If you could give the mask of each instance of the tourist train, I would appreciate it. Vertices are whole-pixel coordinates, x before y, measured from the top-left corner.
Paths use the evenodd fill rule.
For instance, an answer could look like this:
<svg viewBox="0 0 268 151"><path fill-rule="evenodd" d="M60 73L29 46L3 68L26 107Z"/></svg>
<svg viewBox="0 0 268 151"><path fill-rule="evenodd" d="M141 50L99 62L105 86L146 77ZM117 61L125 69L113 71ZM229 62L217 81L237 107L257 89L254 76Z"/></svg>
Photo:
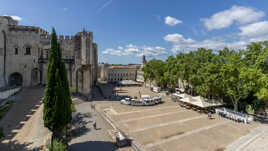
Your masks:
<svg viewBox="0 0 268 151"><path fill-rule="evenodd" d="M147 95L145 97L145 95L140 98L142 99L128 98L130 97L125 98L120 101L122 105L123 104L127 105L140 106L149 106L159 104L164 102L162 101L161 97L157 96L155 97L151 97Z"/></svg>

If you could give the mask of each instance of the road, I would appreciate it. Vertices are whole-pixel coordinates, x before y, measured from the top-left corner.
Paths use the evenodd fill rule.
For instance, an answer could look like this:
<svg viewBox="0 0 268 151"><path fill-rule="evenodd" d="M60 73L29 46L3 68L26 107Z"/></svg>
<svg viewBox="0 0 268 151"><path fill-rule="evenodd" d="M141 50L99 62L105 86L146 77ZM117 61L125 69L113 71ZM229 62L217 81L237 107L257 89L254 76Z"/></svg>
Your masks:
<svg viewBox="0 0 268 151"><path fill-rule="evenodd" d="M78 100L78 103L74 103L76 104L75 106L77 111L75 117L76 121L77 120L75 125L80 125L85 127L78 128L75 130L77 130L70 143L69 143L71 151L86 151L91 150L110 151L114 151L115 147L109 136L107 132L108 127L107 124L95 111L91 109L91 102L85 102L81 100ZM93 121L96 121L97 129L96 131L93 127Z"/></svg>

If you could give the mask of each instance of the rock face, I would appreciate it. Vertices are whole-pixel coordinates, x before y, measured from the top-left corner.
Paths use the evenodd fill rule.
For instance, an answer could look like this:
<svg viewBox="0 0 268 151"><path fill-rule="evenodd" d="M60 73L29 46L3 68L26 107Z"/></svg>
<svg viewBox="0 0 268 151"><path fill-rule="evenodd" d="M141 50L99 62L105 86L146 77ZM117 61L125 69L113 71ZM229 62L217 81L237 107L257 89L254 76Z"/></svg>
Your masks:
<svg viewBox="0 0 268 151"><path fill-rule="evenodd" d="M19 85L26 87L33 86L39 84L45 84L46 80L50 43L50 36L48 32L39 27L19 25L17 21L8 16L0 16L0 87ZM93 42L93 33L84 30L72 36L64 36L60 35L57 40L60 44L62 53L62 57L65 63L68 76L69 83L71 87L76 90L76 92L88 97L90 97L92 87L96 84L98 75L97 76L98 60L98 49L97 44Z"/></svg>

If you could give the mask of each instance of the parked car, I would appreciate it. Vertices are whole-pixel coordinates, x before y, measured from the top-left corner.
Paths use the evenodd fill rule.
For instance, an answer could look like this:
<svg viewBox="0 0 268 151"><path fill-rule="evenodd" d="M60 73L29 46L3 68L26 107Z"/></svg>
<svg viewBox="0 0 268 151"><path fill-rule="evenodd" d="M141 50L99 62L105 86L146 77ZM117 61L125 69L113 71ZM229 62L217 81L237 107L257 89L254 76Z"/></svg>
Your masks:
<svg viewBox="0 0 268 151"><path fill-rule="evenodd" d="M125 137L119 132L118 132L114 135L116 135L116 146L119 147L125 147L130 145L131 144L131 140L130 140Z"/></svg>

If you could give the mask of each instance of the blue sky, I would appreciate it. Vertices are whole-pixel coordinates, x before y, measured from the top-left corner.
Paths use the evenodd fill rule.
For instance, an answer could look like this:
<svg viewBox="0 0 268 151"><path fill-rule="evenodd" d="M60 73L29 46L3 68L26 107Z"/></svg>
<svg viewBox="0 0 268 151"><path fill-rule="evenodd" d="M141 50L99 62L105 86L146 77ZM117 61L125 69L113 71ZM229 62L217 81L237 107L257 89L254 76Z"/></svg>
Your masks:
<svg viewBox="0 0 268 151"><path fill-rule="evenodd" d="M18 19L20 24L39 26L50 32L52 27L55 27L58 34L72 35L80 31L84 28L94 33L94 41L99 45L99 61L101 62L129 64L130 63L141 63L141 54L145 54L149 59L155 58L164 59L171 55L175 55L179 52L193 51L200 47L215 49L220 49L226 46L235 49L245 48L248 43L257 41L268 40L268 0L74 0L1 0L0 11L0 15L9 15Z"/></svg>

